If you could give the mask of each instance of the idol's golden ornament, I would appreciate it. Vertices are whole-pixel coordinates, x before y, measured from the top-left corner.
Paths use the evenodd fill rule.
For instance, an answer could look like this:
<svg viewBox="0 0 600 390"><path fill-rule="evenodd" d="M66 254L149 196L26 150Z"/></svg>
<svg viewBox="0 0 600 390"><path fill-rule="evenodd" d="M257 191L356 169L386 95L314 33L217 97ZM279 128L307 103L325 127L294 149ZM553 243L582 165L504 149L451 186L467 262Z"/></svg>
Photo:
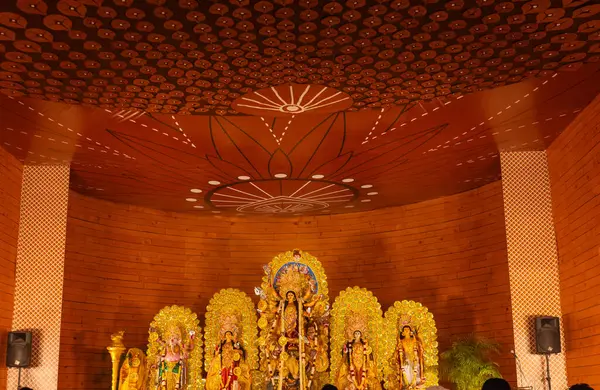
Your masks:
<svg viewBox="0 0 600 390"><path fill-rule="evenodd" d="M125 345L124 345L122 340L124 336L125 331L119 331L111 336L112 343L107 348L111 357L112 367L112 390L117 390L117 386L119 378L119 367L122 356L126 349Z"/></svg>
<svg viewBox="0 0 600 390"><path fill-rule="evenodd" d="M316 378L328 368L327 348L328 330L328 286L323 268L318 260L309 254L298 250L277 255L268 266L264 267L265 273L261 287L254 290L260 298L259 308L260 316L259 323L260 331L260 370L267 373L267 379L275 390L292 389L304 390L316 389L318 385Z"/></svg>
<svg viewBox="0 0 600 390"><path fill-rule="evenodd" d="M213 296L207 308L206 315L205 340L206 349L205 368L207 372L206 390L250 390L252 383L251 370L256 369L258 365L257 336L257 318L254 305L249 297L245 293L235 289L224 289Z"/></svg>
<svg viewBox="0 0 600 390"><path fill-rule="evenodd" d="M341 292L334 302L331 315L332 332L331 345L331 374L332 380L340 390L381 390L382 364L382 357L385 344L385 334L381 307L376 298L371 292L363 288L353 287Z"/></svg>
<svg viewBox="0 0 600 390"><path fill-rule="evenodd" d="M251 389L254 390L265 390L265 385L267 382L267 375L266 373L259 370L254 370L252 373L252 382Z"/></svg>
<svg viewBox="0 0 600 390"><path fill-rule="evenodd" d="M147 365L145 353L141 350L136 348L131 348L127 353L125 359L120 369L119 390L147 390Z"/></svg>
<svg viewBox="0 0 600 390"><path fill-rule="evenodd" d="M385 359L386 363L384 375L386 389L395 390L402 390L424 388L438 385L438 354L437 331L433 315L421 303L406 300L401 302L397 301L385 312L385 327L388 338Z"/></svg>
<svg viewBox="0 0 600 390"><path fill-rule="evenodd" d="M190 309L178 306L167 306L156 315L150 325L147 358L149 370L149 389L156 390L199 390L203 388L202 375L202 343L201 330L197 316Z"/></svg>

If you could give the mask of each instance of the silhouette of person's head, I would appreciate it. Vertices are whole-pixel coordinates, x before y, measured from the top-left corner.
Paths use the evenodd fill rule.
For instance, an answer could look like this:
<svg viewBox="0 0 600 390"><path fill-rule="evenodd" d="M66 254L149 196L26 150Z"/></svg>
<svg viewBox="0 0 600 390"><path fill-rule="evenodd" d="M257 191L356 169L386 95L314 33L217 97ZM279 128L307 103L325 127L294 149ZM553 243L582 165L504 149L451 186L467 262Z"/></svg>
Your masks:
<svg viewBox="0 0 600 390"><path fill-rule="evenodd" d="M490 378L484 382L483 387L482 385L482 390L511 390L509 383L505 380L501 378Z"/></svg>
<svg viewBox="0 0 600 390"><path fill-rule="evenodd" d="M594 390L591 386L585 383L578 383L580 384L575 384L571 386L570 386L569 390Z"/></svg>
<svg viewBox="0 0 600 390"><path fill-rule="evenodd" d="M329 384L327 384L323 386L322 390L338 390L336 386Z"/></svg>
<svg viewBox="0 0 600 390"><path fill-rule="evenodd" d="M21 387L20 390L34 390L28 387Z"/></svg>

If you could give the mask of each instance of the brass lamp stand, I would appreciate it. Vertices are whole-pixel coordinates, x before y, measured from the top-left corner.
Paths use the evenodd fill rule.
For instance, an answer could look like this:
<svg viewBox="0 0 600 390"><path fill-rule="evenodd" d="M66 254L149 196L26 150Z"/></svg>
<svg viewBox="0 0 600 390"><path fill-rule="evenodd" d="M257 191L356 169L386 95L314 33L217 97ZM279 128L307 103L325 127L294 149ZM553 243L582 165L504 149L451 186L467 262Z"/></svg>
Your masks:
<svg viewBox="0 0 600 390"><path fill-rule="evenodd" d="M112 364L112 390L117 390L118 379L119 373L119 366L122 356L126 349L126 348L122 341L124 334L124 330L117 333L112 335L111 334L112 344L106 348L110 353Z"/></svg>

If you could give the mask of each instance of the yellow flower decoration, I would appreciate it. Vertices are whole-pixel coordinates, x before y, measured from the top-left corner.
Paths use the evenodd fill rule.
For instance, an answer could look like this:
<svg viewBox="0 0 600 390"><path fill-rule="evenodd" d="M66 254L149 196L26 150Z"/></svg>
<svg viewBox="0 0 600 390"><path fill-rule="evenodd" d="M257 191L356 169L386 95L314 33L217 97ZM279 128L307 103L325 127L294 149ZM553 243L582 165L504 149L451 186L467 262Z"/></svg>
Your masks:
<svg viewBox="0 0 600 390"><path fill-rule="evenodd" d="M285 336L281 336L278 341L279 345L283 347L284 346L287 344L288 340Z"/></svg>

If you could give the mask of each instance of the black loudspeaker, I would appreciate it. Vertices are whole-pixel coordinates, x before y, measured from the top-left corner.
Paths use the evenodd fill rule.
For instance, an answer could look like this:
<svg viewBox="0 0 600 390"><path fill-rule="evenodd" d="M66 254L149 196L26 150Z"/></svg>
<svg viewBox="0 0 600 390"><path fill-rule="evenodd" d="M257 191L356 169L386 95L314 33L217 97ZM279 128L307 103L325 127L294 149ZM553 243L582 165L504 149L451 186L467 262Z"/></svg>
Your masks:
<svg viewBox="0 0 600 390"><path fill-rule="evenodd" d="M31 363L32 336L31 332L10 332L8 335L7 347L6 364L7 367L17 367L24 368L28 367Z"/></svg>
<svg viewBox="0 0 600 390"><path fill-rule="evenodd" d="M536 352L539 354L556 354L561 352L560 323L559 317L537 317L535 320L536 344Z"/></svg>

